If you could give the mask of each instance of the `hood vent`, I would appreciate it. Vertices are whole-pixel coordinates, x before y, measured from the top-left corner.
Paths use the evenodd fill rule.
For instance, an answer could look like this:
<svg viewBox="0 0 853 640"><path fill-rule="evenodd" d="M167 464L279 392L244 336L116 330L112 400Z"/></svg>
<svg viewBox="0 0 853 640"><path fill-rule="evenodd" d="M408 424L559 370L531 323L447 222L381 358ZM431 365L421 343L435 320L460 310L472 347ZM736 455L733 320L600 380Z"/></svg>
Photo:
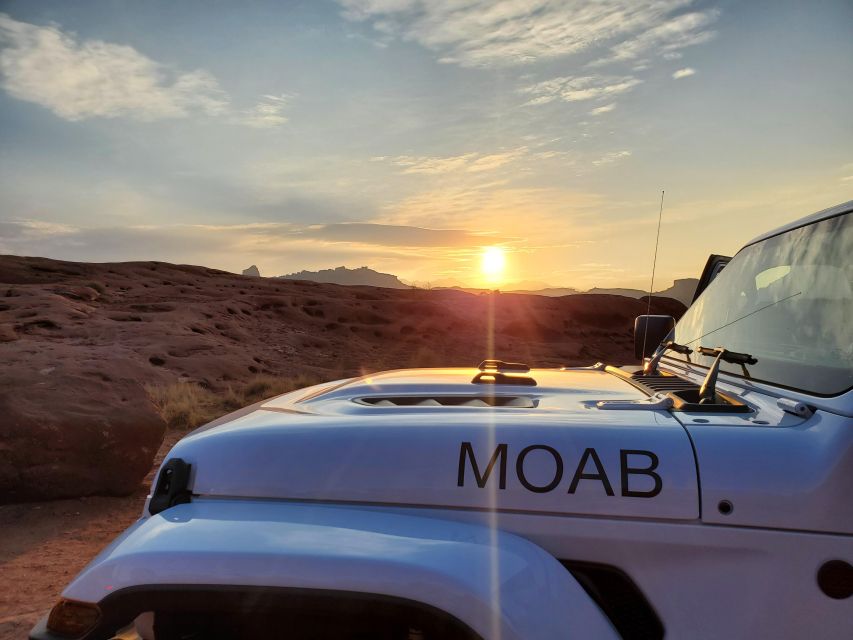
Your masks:
<svg viewBox="0 0 853 640"><path fill-rule="evenodd" d="M631 375L631 379L635 385L652 395L656 393L663 392L690 390L698 390L699 385L689 380L671 375L662 374L658 375L644 375L640 372Z"/></svg>
<svg viewBox="0 0 853 640"><path fill-rule="evenodd" d="M374 396L360 398L355 401L367 405L377 407L465 407L533 408L536 406L536 401L532 398L525 396L395 396Z"/></svg>

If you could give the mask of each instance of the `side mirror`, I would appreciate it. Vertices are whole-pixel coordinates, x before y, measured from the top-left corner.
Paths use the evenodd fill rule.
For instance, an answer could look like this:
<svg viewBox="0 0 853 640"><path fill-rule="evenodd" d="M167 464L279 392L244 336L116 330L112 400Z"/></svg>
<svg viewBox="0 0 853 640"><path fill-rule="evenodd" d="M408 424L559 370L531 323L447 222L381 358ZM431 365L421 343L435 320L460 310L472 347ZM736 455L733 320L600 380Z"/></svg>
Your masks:
<svg viewBox="0 0 853 640"><path fill-rule="evenodd" d="M668 336L675 326L675 321L673 317L666 315L643 315L636 317L634 325L634 347L636 360L641 360L652 355L657 348Z"/></svg>

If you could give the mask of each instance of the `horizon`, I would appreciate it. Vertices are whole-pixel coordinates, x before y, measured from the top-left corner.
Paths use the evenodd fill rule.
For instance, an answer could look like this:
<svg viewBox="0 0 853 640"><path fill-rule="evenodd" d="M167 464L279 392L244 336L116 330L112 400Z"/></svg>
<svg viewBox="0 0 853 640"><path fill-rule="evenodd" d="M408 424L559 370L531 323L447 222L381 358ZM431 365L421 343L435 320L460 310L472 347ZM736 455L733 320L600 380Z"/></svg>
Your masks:
<svg viewBox="0 0 853 640"><path fill-rule="evenodd" d="M544 290L574 290L581 293L594 289L627 289L643 291L649 289L639 289L632 287L623 287L616 284L610 287L602 287L594 286L587 288L580 288L567 285L554 285L546 282L525 280L519 281L506 280L501 282L499 286L491 287L487 286L479 287L465 281L450 278L442 280L430 281L410 281L401 277L397 274L383 272L372 269L367 265L352 267L341 265L313 270L302 269L285 274L273 275L266 275L258 266L253 264L238 272L231 272L238 275L254 267L259 269L260 277L271 278L291 278L302 273L315 274L344 270L351 273L366 269L380 275L393 276L402 284L415 288L436 289L449 288L472 289L486 291L491 290L507 292L536 292ZM672 280L671 284L661 283L656 280L654 284L654 294L673 287L678 281L687 280L698 280L698 276L689 276Z"/></svg>
<svg viewBox="0 0 853 640"><path fill-rule="evenodd" d="M5 1L0 20L0 252L86 262L149 260L202 265L237 273L255 263L263 273L283 274L359 263L409 282L460 281L473 288L496 288L526 281L561 288L649 288L661 190L666 190L655 283L698 277L709 253L731 254L760 232L853 198L853 129L848 118L853 89L844 79L853 76L853 4L838 0L807 7L801 3L668 0L648 5L619 0L591 5L479 1L356 0L286 3L260 1L248 6L97 1L85 3Z"/></svg>

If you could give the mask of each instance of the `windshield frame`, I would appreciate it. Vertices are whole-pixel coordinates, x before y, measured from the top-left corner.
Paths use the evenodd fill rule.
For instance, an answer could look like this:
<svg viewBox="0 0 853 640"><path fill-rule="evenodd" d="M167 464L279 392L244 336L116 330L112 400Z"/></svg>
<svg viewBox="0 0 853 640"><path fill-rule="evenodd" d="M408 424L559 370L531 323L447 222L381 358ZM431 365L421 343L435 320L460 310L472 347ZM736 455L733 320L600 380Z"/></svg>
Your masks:
<svg viewBox="0 0 853 640"><path fill-rule="evenodd" d="M846 215L853 215L853 200L843 204L817 213L784 226L760 236L745 245L733 256L732 260L749 248L776 237L813 225ZM752 376L744 375L728 369L720 369L719 375L732 378L744 387L754 388L756 384L764 387L788 390L807 397L834 399L842 398L853 391L853 385L843 389L829 393L822 393L809 389L784 384L780 382ZM660 365L669 364L677 368L689 368L704 376L711 366L666 354L661 359ZM701 300L705 294L704 290L701 295L693 301L688 310ZM667 340L671 339L675 332L674 328ZM698 348L698 344L693 348Z"/></svg>

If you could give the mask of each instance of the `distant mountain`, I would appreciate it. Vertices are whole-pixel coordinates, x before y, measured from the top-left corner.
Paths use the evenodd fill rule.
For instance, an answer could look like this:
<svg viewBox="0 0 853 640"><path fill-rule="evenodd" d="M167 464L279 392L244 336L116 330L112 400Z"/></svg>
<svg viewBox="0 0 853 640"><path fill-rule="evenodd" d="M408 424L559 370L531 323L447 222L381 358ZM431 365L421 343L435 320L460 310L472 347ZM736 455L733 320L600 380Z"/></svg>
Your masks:
<svg viewBox="0 0 853 640"><path fill-rule="evenodd" d="M343 285L362 285L398 289L407 289L412 288L399 280L395 275L378 272L366 267L351 269L341 266L334 269L327 269L316 271L301 271L277 277L281 279L296 280L304 280L322 283L329 283Z"/></svg>
<svg viewBox="0 0 853 640"><path fill-rule="evenodd" d="M667 297L675 299L681 302L687 306L691 304L696 287L698 283L698 279L694 278L684 278L675 280L672 286L666 289L654 292L655 297ZM589 294L601 294L618 295L635 298L639 298L647 296L648 292L637 289L623 288L593 288L586 292Z"/></svg>
<svg viewBox="0 0 853 640"><path fill-rule="evenodd" d="M638 298L648 295L648 291L643 291L638 289L624 288L603 288L595 287L583 293L590 294L613 295L618 295L627 297Z"/></svg>
<svg viewBox="0 0 853 640"><path fill-rule="evenodd" d="M673 286L663 291L655 292L657 296L669 297L678 300L687 306L691 304L698 283L698 279L694 278L675 279Z"/></svg>
<svg viewBox="0 0 853 640"><path fill-rule="evenodd" d="M617 295L637 299L647 296L649 292L631 288L603 288L597 287L584 291L569 287L549 287L538 289L517 289L510 286L500 287L501 292L509 293L555 297L583 294ZM689 307L699 280L694 278L676 279L674 284L668 288L654 293L655 297L668 297L679 301ZM434 288L455 288L471 293L479 293L489 290L460 286Z"/></svg>
<svg viewBox="0 0 853 640"><path fill-rule="evenodd" d="M579 294L584 292L574 288L568 287L547 287L539 289L506 289L505 292L510 293L536 295L540 295L552 297L559 297Z"/></svg>
<svg viewBox="0 0 853 640"><path fill-rule="evenodd" d="M366 267L351 269L342 266L337 268L317 271L303 271L278 277L283 279L300 280L346 285L364 285L398 289L413 288L440 289L456 289L471 293L481 293L491 289L467 287L463 282L448 278L426 283L414 283L410 285L403 282L395 275L378 272ZM641 298L647 295L647 291L630 288L606 288L596 287L585 291L570 287L553 287L537 282L528 282L509 283L499 288L502 292L511 293L557 297L580 294L593 294L616 295L632 298ZM671 287L655 292L655 296L673 298L689 306L698 282L696 278L676 279ZM244 271L244 275L254 275L247 273L251 268Z"/></svg>

